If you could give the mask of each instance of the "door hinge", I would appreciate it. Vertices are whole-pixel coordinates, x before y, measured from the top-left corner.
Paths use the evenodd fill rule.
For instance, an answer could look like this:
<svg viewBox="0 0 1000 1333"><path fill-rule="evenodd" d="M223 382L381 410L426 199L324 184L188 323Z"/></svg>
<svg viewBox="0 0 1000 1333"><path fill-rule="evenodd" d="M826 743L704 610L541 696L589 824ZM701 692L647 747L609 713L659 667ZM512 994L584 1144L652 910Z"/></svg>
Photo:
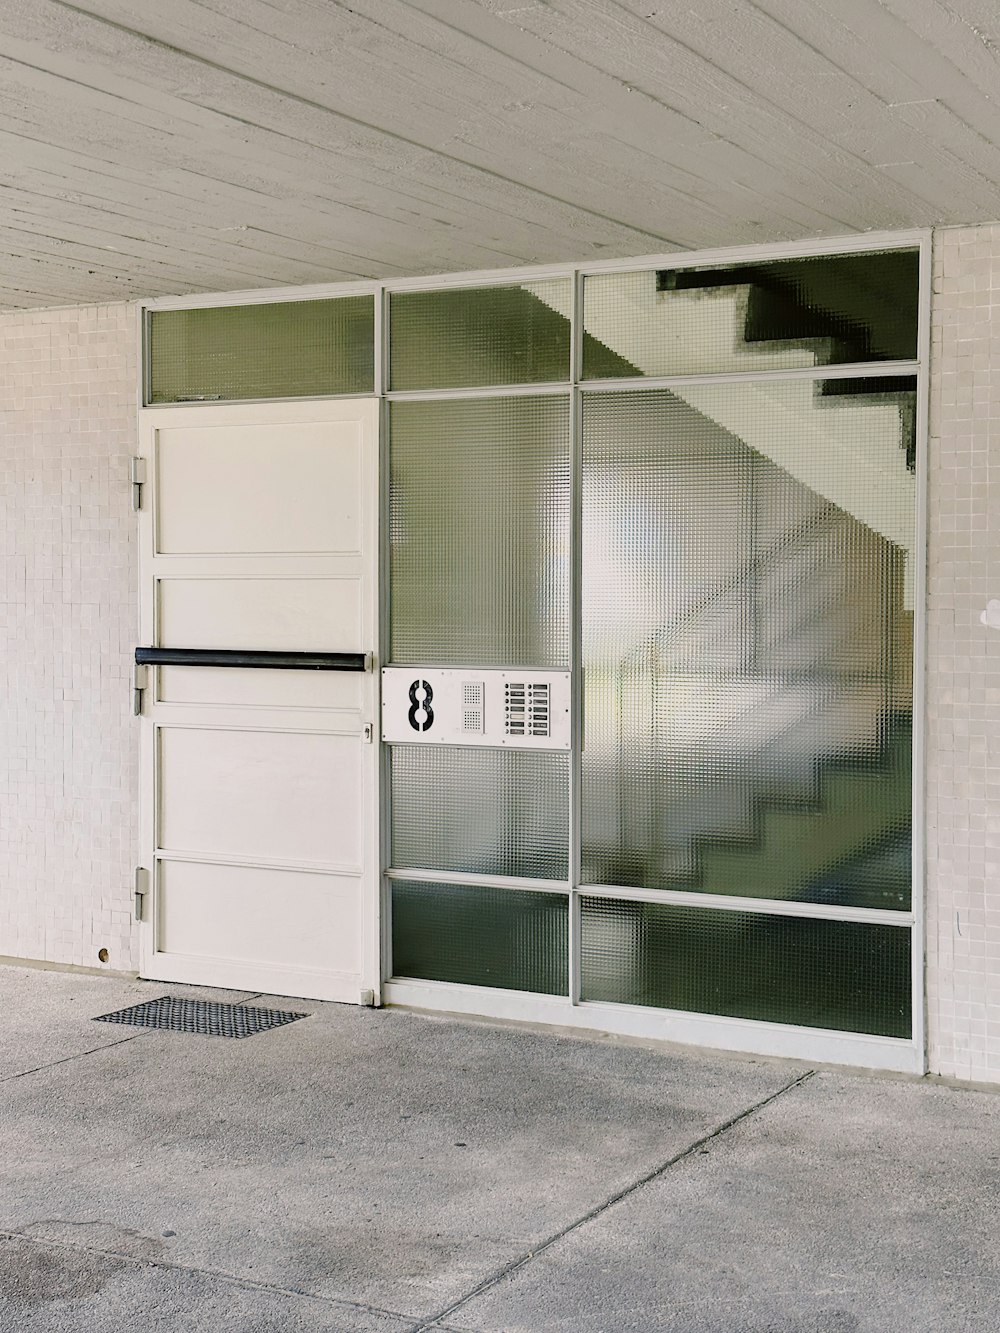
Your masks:
<svg viewBox="0 0 1000 1333"><path fill-rule="evenodd" d="M134 456L131 460L130 475L132 490L132 506L135 511L140 511L142 502L142 486L147 482L147 468L146 459Z"/></svg>
<svg viewBox="0 0 1000 1333"><path fill-rule="evenodd" d="M143 702L143 692L148 686L148 669L147 665L134 664L132 681L133 711L135 716L141 715Z"/></svg>
<svg viewBox="0 0 1000 1333"><path fill-rule="evenodd" d="M142 921L145 898L149 890L149 871L142 867L136 867L134 876L135 917L137 921Z"/></svg>

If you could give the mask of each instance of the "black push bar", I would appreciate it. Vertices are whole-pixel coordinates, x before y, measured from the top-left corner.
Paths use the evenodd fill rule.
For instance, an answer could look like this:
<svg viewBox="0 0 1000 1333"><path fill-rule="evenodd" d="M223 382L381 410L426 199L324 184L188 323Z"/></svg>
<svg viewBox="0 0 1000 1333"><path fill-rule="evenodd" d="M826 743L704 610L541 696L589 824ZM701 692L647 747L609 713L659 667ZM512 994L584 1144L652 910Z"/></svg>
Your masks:
<svg viewBox="0 0 1000 1333"><path fill-rule="evenodd" d="M136 647L135 660L136 665L181 666L200 666L234 668L256 668L362 672L367 669L368 659L365 653L341 653L255 650L187 649L150 647Z"/></svg>

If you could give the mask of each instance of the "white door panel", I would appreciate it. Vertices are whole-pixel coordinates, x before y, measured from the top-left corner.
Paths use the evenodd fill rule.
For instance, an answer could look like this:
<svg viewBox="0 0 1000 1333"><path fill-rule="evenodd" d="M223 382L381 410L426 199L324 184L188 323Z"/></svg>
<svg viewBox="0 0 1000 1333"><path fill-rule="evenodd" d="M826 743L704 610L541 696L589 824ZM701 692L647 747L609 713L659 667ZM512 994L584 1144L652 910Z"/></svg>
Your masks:
<svg viewBox="0 0 1000 1333"><path fill-rule="evenodd" d="M159 730L159 821L161 849L213 853L263 861L300 861L361 867L362 766L363 742L359 734L344 736L261 731L211 730L163 726Z"/></svg>
<svg viewBox="0 0 1000 1333"><path fill-rule="evenodd" d="M158 580L160 637L162 646L211 647L297 651L354 651L363 634L363 578L347 575L336 578L204 578L200 579L164 578Z"/></svg>
<svg viewBox="0 0 1000 1333"><path fill-rule="evenodd" d="M160 943L163 953L192 957L225 957L241 963L259 963L283 968L353 973L361 944L360 904L353 878L314 873L165 860L159 866L159 911Z"/></svg>
<svg viewBox="0 0 1000 1333"><path fill-rule="evenodd" d="M320 552L362 554L364 518L361 493L364 457L360 430L351 439L342 434L332 449L330 421L253 425L246 408L246 422L200 426L180 424L160 432L156 457L157 553L267 554ZM353 415L370 414L370 403L352 405Z"/></svg>
<svg viewBox="0 0 1000 1333"><path fill-rule="evenodd" d="M363 724L369 683L360 675L313 671L270 670L265 668L224 672L215 668L162 666L154 669L158 678L153 687L160 701L177 705L215 705L231 710L242 707L326 710L337 709L356 711L358 728Z"/></svg>
<svg viewBox="0 0 1000 1333"><path fill-rule="evenodd" d="M143 973L153 978L358 1002L363 989L379 990L378 928L377 747L370 741L376 701L377 403L365 401L188 407L143 412L141 442L149 479L141 511L141 643L154 648L368 654L365 672L182 665L152 667L143 705L143 865L153 870L154 903L143 912Z"/></svg>

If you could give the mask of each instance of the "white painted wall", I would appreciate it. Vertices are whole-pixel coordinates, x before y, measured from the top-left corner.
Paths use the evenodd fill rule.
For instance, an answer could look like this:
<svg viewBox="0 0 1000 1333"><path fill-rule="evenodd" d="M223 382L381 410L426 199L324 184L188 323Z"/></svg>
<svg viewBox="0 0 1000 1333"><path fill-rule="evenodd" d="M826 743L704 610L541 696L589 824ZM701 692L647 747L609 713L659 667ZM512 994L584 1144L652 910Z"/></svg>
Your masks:
<svg viewBox="0 0 1000 1333"><path fill-rule="evenodd" d="M131 881L137 825L137 736L130 710L130 660L136 625L135 525L127 479L135 426L135 315L130 306L119 304L0 315L0 955L98 967L98 950L108 949L108 969L134 969L137 964L131 909Z"/></svg>
<svg viewBox="0 0 1000 1333"><path fill-rule="evenodd" d="M1000 631L979 620L990 599L1000 599L1000 492L996 491L1000 441L1000 224L938 231L935 237L930 416L927 797L928 827L928 1007L931 1069L965 1079L1000 1081Z"/></svg>

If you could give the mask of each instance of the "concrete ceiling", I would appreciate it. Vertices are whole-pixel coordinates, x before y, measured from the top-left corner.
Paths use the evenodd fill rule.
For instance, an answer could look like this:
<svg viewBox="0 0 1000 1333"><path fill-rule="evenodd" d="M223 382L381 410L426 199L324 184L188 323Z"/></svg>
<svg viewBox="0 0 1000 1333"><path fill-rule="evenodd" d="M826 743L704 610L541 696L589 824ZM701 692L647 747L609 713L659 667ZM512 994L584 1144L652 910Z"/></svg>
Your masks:
<svg viewBox="0 0 1000 1333"><path fill-rule="evenodd" d="M0 306L13 308L562 261L994 219L1000 216L1000 6L991 0L383 0L4 0L0 20Z"/></svg>

